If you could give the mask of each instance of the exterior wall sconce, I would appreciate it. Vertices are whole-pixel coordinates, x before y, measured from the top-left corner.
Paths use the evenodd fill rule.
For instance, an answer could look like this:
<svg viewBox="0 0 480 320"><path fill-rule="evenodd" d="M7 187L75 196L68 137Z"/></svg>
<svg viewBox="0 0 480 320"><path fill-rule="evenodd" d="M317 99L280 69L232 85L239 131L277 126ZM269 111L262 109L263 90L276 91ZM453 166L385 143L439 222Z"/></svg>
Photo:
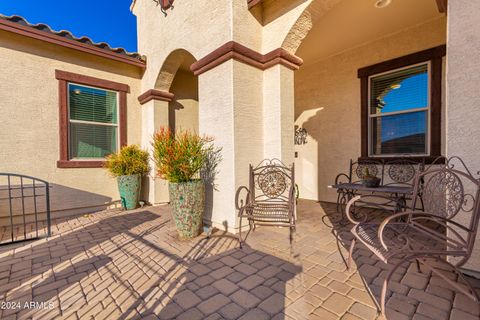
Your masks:
<svg viewBox="0 0 480 320"><path fill-rule="evenodd" d="M174 7L173 4L174 0L152 0L158 5L156 6L160 5L162 13L166 16L167 16L167 14L166 10L171 9L172 11Z"/></svg>
<svg viewBox="0 0 480 320"><path fill-rule="evenodd" d="M307 130L304 128L302 128L297 125L295 125L295 130L294 141L295 145L303 145L307 143Z"/></svg>

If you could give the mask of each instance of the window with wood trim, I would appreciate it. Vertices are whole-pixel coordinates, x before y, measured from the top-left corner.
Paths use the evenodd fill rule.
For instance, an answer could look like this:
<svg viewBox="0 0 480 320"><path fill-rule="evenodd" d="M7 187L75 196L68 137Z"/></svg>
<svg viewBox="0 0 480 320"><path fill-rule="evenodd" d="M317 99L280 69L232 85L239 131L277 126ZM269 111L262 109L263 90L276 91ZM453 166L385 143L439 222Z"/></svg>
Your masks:
<svg viewBox="0 0 480 320"><path fill-rule="evenodd" d="M129 90L128 85L57 70L55 75L59 81L59 95L60 105L59 109L60 121L60 160L56 163L59 168L75 168L100 167L104 165L105 156L117 151L120 147L126 143L126 121L125 117L126 101L126 94Z"/></svg>
<svg viewBox="0 0 480 320"><path fill-rule="evenodd" d="M442 58L445 54L445 46L441 46L360 69L358 73L361 80L361 103L362 109L361 116L362 158L383 158L387 159L398 158L424 157L428 159L433 159L441 155L441 114Z"/></svg>

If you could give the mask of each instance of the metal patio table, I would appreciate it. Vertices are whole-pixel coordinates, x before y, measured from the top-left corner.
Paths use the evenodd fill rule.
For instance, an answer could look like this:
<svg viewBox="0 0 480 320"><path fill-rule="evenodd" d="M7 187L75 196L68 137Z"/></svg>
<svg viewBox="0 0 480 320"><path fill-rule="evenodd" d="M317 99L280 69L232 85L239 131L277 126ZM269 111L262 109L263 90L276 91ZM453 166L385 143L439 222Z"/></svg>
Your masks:
<svg viewBox="0 0 480 320"><path fill-rule="evenodd" d="M393 214L404 211L407 207L407 198L413 194L413 186L408 186L404 185L400 186L396 185L387 185L375 187L368 187L360 183L341 183L327 186L334 189L341 190L343 198L340 203L345 204L355 196L361 194L381 195L385 202L380 204L384 207L392 207ZM341 223L347 222L344 209L343 211L343 206L340 206L342 214Z"/></svg>

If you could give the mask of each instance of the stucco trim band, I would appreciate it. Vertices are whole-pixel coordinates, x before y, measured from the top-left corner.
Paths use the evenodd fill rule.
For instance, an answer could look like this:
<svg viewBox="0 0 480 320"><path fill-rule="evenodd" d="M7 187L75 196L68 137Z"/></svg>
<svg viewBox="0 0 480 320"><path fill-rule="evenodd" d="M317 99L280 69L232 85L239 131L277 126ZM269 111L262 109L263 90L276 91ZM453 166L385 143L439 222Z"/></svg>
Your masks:
<svg viewBox="0 0 480 320"><path fill-rule="evenodd" d="M69 48L98 56L128 64L138 67L145 71L146 67L146 63L138 59L132 58L112 51L100 49L100 48L69 39L53 34L48 33L26 26L21 25L7 20L0 19L0 30L15 33L24 36Z"/></svg>
<svg viewBox="0 0 480 320"><path fill-rule="evenodd" d="M163 101L169 102L173 100L175 94L168 92L155 89L150 89L145 92L138 97L138 100L142 105L152 100Z"/></svg>
<svg viewBox="0 0 480 320"><path fill-rule="evenodd" d="M199 75L231 59L239 61L262 70L265 70L275 65L280 64L292 70L298 70L303 63L302 59L286 51L285 49L281 48L276 49L266 54L262 54L256 51L242 45L234 41L230 41L215 50L191 65L191 69L195 75Z"/></svg>

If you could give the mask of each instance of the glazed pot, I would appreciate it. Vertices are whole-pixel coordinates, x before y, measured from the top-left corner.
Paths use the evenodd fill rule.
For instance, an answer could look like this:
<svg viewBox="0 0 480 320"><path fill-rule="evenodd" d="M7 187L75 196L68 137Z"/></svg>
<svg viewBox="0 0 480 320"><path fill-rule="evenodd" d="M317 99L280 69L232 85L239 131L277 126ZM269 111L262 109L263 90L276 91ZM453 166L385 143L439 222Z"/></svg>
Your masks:
<svg viewBox="0 0 480 320"><path fill-rule="evenodd" d="M366 176L362 181L362 183L364 186L372 188L377 187L379 186L381 179L377 177L373 176Z"/></svg>
<svg viewBox="0 0 480 320"><path fill-rule="evenodd" d="M169 188L170 202L172 206L173 214L173 219L179 235L181 239L190 239L196 237L202 232L203 216L205 205L205 187L202 180L194 180L187 182L175 183L169 182Z"/></svg>
<svg viewBox="0 0 480 320"><path fill-rule="evenodd" d="M138 203L141 189L141 175L137 174L138 175L126 175L117 177L117 181L119 190L122 207L127 210L131 210L137 208Z"/></svg>

